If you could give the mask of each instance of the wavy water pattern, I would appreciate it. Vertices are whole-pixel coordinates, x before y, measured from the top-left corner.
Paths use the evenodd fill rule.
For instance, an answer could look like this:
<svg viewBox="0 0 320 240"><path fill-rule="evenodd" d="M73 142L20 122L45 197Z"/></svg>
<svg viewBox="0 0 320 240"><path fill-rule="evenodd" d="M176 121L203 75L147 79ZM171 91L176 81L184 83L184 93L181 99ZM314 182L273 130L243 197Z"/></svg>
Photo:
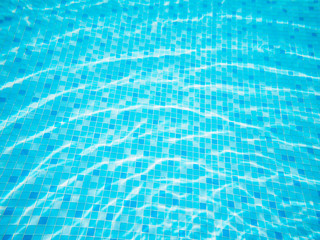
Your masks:
<svg viewBox="0 0 320 240"><path fill-rule="evenodd" d="M277 239L319 239L320 199L320 77L319 4L315 1L263 1L239 2L224 0L211 1L81 0L47 0L8 0L0 5L0 239Z"/></svg>

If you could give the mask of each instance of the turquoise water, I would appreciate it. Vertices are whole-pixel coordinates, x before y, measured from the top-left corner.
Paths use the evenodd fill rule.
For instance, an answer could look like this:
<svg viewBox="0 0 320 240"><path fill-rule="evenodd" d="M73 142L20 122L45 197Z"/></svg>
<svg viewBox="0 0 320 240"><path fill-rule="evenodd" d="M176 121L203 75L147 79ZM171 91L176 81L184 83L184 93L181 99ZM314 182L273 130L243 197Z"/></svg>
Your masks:
<svg viewBox="0 0 320 240"><path fill-rule="evenodd" d="M0 239L253 239L320 239L320 19L320 5L318 1L257 0L253 1L121 1L77 1L3 0L0 6Z"/></svg>

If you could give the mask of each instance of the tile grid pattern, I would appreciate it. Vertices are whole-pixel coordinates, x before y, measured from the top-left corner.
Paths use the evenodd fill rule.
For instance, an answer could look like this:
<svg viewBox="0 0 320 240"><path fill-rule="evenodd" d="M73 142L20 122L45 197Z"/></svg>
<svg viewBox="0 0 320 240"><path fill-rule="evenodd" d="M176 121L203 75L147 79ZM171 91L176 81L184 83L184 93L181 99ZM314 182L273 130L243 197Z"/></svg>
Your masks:
<svg viewBox="0 0 320 240"><path fill-rule="evenodd" d="M96 1L62 1L8 3L0 19L1 32L0 103L0 235L2 239L245 239L319 239L320 196L319 181L319 142L320 58L318 1L290 3L286 1L241 2L221 1L153 1L100 2Z"/></svg>

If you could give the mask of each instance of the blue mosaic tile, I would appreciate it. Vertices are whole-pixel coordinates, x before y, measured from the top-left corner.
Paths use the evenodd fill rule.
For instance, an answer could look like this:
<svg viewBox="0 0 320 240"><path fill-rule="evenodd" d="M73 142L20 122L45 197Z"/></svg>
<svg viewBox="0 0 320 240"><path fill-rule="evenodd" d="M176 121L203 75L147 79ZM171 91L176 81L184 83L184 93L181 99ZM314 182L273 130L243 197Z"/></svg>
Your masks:
<svg viewBox="0 0 320 240"><path fill-rule="evenodd" d="M306 1L271 0L263 1L192 0L188 1L140 1L62 0L42 1L28 0L24 1L4 1L1 6L0 27L0 239L61 239L316 239L320 239L320 38L320 5L318 0Z"/></svg>

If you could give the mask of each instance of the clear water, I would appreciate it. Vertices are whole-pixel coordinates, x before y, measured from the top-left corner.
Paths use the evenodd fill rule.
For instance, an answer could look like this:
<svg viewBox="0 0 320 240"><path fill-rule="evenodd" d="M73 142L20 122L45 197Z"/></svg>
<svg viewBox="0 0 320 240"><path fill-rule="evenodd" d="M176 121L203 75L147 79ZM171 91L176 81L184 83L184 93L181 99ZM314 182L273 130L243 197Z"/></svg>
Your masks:
<svg viewBox="0 0 320 240"><path fill-rule="evenodd" d="M320 239L320 101L320 5L319 1L229 1L113 1L76 1L5 0L0 2L0 211L0 239L281 239Z"/></svg>

